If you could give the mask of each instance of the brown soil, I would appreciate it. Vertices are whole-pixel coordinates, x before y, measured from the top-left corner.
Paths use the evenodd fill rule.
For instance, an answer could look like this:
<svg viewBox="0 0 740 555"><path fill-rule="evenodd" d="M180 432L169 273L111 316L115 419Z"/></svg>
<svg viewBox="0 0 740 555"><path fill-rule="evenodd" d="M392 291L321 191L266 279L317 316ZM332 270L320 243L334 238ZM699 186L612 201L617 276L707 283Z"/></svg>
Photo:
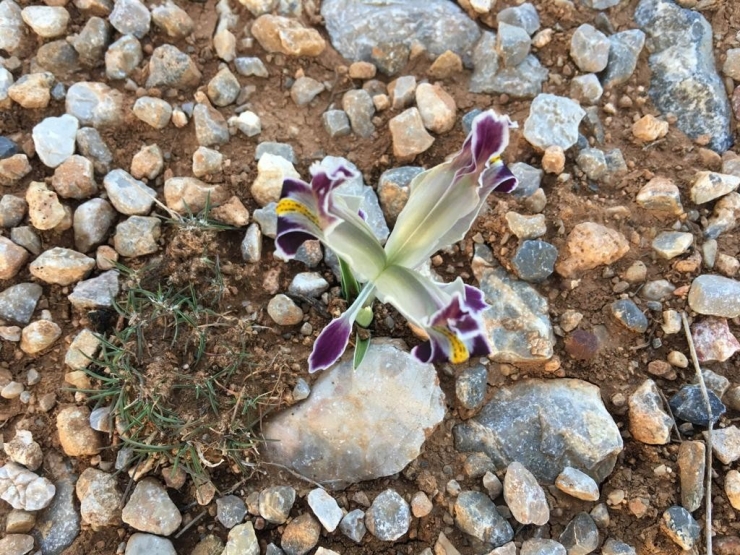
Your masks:
<svg viewBox="0 0 740 555"><path fill-rule="evenodd" d="M212 345L244 345L251 358L223 386L219 394L224 402L248 385L253 396L267 392L270 400L256 409L257 418L289 401L289 392L299 376L311 381L304 365L315 335L329 320L328 313L304 301L303 307L315 334L304 338L296 328L278 328L266 314L265 306L273 293L286 290L291 278L304 266L272 259L273 241L265 239L262 264L244 265L239 250L241 231L197 234L166 226L162 251L151 260L134 260L133 267L154 263L147 274L153 283L166 278L179 287L193 283L200 290L208 284L202 257L221 261L225 293L218 309L240 325L215 332ZM584 275L575 289L555 275L537 288L549 299L553 323L567 309L584 313L583 329L606 326L609 341L596 357L586 362L570 359L559 339L556 352L561 364L555 375L585 379L599 386L606 403L625 435L625 449L612 475L602 485L602 502L614 489L624 489L628 501L639 497L650 506L642 519L634 516L626 504L610 508L611 524L602 534L635 545L641 554L678 554L678 548L657 529L661 513L679 500L676 476L657 477L653 469L664 464L675 470L678 443L657 447L630 441L624 407L615 407L610 400L615 393L628 394L647 377L647 363L688 347L681 334L663 338L662 348L653 349L649 342L664 335L654 319L646 336L627 335L616 330L603 310L615 297L612 280L598 269ZM595 221L620 230L631 242L630 253L611 267L617 277L636 260L646 261L650 279L665 278L680 288L696 276L675 271L670 263L655 260L648 243L656 232L670 228L674 219L659 220L633 203L637 190L656 174L674 179L684 195L696 170L709 169L697 146L673 128L665 139L645 147L635 142L630 131L634 116L656 112L646 94L650 79L645 51L629 84L605 94L601 105L629 96L635 105L606 118L606 148L621 148L631 172L617 183L591 188L569 158L566 170L575 173L572 185L565 187L553 175L544 176L543 187L547 194L548 241L561 248L569 231L580 222ZM328 154L347 157L362 170L366 183L376 184L382 172L395 165L386 122L397 113L391 110L379 113L373 137L329 139L321 125L321 114L347 90L356 86L342 69L347 63L331 47L317 59L290 59L280 55L266 55L255 45L254 54L263 57L272 77L266 80L238 77L241 84L257 87L250 101L262 120L260 140L292 143L299 161L296 169L305 176L311 163ZM74 393L65 389L63 357L69 340L83 327L100 323L72 310L66 298L71 288L45 286L39 309L48 308L63 330L63 338L51 351L35 358L22 354L12 342L0 342L0 368L21 382L32 367L39 371L43 380L33 388L36 400L49 391L58 393L58 405L49 414L16 401L0 403L4 439L10 439L18 425L30 429L46 451L59 448L54 417L58 407L74 403ZM476 485L462 476L463 455L454 452L451 431L454 424L472 415L455 407L454 376L460 369L443 369L438 373L450 407L445 421L430 437L421 456L398 477L355 485L337 497L347 510L358 507L353 494L363 490L370 498L389 486L409 497L420 488L417 478L434 478L440 491L454 477L467 489ZM321 538L320 545L344 553L417 553L433 544L441 530L463 554L482 552L451 525L446 507L451 499L440 493L430 516L414 520L407 538L397 544L380 543L368 534L360 547L337 533ZM114 155L114 167L126 168L141 145L157 143L168 153L168 175L190 175L191 154L198 148L192 126L156 131L131 116L125 127L102 134ZM534 0L544 26L558 29L551 44L536 55L552 74L575 75L577 69L568 58L571 29L594 19L595 11L563 8L560 1ZM257 142L237 135L221 151L232 162L218 178L253 211L256 207L247 190L257 173L253 155ZM275 484L293 483L301 495L313 487L274 467L257 466L251 475L237 474L223 465L210 475L218 490L242 495ZM209 45L216 22L215 1L182 3L198 25L192 43L206 84L220 66ZM468 237L480 232L504 265L517 243L514 237L502 245L503 215L508 209L527 213L522 203L511 197L496 197ZM455 99L461 114L473 108L495 107L523 125L530 102L468 93L469 72L443 86ZM204 534L212 532L226 539L226 531L215 520L215 502L205 508L195 505L191 483L173 496L188 520L207 510L207 515L174 543L179 553L188 553ZM0 132L30 146L30 129L45 117L64 113L63 102L53 102L47 110L15 110L0 113ZM740 27L740 3L721 1L705 13L715 29L718 64ZM594 504L575 501L550 488L553 516L546 530L517 529L517 541L538 533L557 538L572 516ZM132 532L126 527L98 532L84 530L67 554L111 554ZM305 108L293 105L286 82L298 72L334 84L332 91ZM714 530L717 535L738 535L740 524L723 493L721 480L715 480ZM519 367L491 364L490 389L528 377L551 377L543 366ZM465 138L460 124L414 162L430 167L458 149ZM162 378L183 363L182 354L164 341L152 339L148 365L158 359ZM469 278L473 239L466 239L456 255L444 255L442 266ZM539 165L539 157L516 131L505 159ZM616 30L634 27L631 17L638 0L632 0L607 12ZM23 194L28 181L49 178L52 171L35 162L33 173L21 183L2 192ZM42 233L43 247L73 246L72 230L60 234ZM656 380L666 396L691 379L692 370L679 370L676 381ZM737 255L740 250L738 234L724 234L719 241L720 252ZM411 346L417 341L400 322L393 329L377 328L375 334L405 338ZM422 56L412 61L402 73L425 78L430 62ZM733 359L711 368L740 384L740 369ZM184 415L199 412L195 398L174 398ZM279 543L281 527L258 531L259 541ZM68 85L74 81L103 79L99 68L65 80ZM154 47L167 41L154 27L142 44ZM544 91L568 96L568 78L560 85L546 83ZM79 30L86 20L69 4L73 19L70 34ZM665 308L685 309L685 298L677 297L664 304ZM377 306L376 323L382 323L390 308ZM252 17L239 5L240 25L248 25ZM115 460L115 448L101 453L103 461ZM333 285L337 284L329 269L318 268ZM251 461L259 461L258 449L244 454ZM26 269L12 283L31 279ZM77 459L78 472L90 464L88 460ZM173 101L188 101L191 95L179 94ZM297 501L297 511L308 510L303 500ZM722 423L734 421L737 415L730 413ZM162 191L162 176L152 186ZM229 118L234 106L220 110ZM142 84L146 76L140 73L133 78ZM715 461L719 477L726 471ZM120 325L116 314L108 324ZM694 514L702 520L703 508ZM129 477L121 476L123 488Z"/></svg>

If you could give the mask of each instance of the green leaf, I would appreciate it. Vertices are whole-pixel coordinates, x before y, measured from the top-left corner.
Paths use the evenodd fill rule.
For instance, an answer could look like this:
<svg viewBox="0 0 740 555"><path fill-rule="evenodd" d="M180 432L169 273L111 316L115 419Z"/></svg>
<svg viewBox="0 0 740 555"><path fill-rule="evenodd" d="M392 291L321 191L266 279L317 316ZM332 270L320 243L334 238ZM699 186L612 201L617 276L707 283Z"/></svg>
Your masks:
<svg viewBox="0 0 740 555"><path fill-rule="evenodd" d="M349 266L342 258L338 258L340 267L341 281L342 294L346 301L350 303L356 298L360 291L360 287Z"/></svg>
<svg viewBox="0 0 740 555"><path fill-rule="evenodd" d="M368 333L364 339L359 332L356 336L355 348L353 362L353 369L357 369L360 365L366 354L370 343L370 337Z"/></svg>

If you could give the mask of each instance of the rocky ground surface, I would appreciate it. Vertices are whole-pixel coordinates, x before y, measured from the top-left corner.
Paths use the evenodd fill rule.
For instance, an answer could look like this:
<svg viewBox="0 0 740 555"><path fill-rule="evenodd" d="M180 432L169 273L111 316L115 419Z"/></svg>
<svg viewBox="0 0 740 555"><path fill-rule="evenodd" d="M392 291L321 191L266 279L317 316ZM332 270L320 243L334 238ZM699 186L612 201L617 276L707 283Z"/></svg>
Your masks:
<svg viewBox="0 0 740 555"><path fill-rule="evenodd" d="M739 394L740 258L740 158L734 143L740 111L740 3L717 0L477 0L408 2L260 0L219 1L49 0L42 4L0 0L0 420L4 455L0 455L1 554L388 554L604 555L702 553L709 532L717 555L740 554ZM346 361L320 375L308 376L305 362L317 333L343 308L334 255L310 241L290 264L274 257L275 210L284 177L308 177L309 165L328 156L343 157L363 174L343 187L357 196L378 239L384 241L406 199L412 177L459 149L477 112L492 107L518 124L504 158L521 183L515 194L495 196L464 242L434 256L425 270L447 281L459 276L482 289L491 305L485 318L494 354L459 367L424 365L409 356L408 349L419 341L394 310L376 305L373 344L359 370ZM708 390L708 412L683 327L684 314ZM707 451L712 455L712 522L704 514Z"/></svg>

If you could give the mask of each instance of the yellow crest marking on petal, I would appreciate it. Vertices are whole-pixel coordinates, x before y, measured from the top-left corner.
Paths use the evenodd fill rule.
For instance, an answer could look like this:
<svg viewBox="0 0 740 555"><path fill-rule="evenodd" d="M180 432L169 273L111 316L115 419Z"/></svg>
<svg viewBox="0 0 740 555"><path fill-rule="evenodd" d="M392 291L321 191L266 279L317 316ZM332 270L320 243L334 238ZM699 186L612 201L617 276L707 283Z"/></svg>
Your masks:
<svg viewBox="0 0 740 555"><path fill-rule="evenodd" d="M290 198L282 198L279 202L276 208L276 212L278 216L283 216L287 214L296 213L303 215L318 227L320 227L319 219L317 215L302 203Z"/></svg>
<svg viewBox="0 0 740 555"><path fill-rule="evenodd" d="M501 155L494 155L489 158L489 165L494 165L499 163L503 161L502 160Z"/></svg>
<svg viewBox="0 0 740 555"><path fill-rule="evenodd" d="M434 327L433 329L443 335L450 341L451 351L449 359L454 364L463 363L469 359L469 352L466 346L450 329L441 327Z"/></svg>

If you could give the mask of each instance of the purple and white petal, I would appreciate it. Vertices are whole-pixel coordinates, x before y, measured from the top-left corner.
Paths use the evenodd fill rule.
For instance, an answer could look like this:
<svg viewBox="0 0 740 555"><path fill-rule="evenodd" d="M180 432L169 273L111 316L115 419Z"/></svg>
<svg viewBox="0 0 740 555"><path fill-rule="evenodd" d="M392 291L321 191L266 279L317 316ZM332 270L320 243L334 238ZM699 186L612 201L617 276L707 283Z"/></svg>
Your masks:
<svg viewBox="0 0 740 555"><path fill-rule="evenodd" d="M311 373L328 368L334 364L343 354L347 347L353 326L354 318L350 317L349 313L345 312L342 316L333 320L328 326L324 328L314 344L312 352L308 359L309 365L309 372Z"/></svg>

